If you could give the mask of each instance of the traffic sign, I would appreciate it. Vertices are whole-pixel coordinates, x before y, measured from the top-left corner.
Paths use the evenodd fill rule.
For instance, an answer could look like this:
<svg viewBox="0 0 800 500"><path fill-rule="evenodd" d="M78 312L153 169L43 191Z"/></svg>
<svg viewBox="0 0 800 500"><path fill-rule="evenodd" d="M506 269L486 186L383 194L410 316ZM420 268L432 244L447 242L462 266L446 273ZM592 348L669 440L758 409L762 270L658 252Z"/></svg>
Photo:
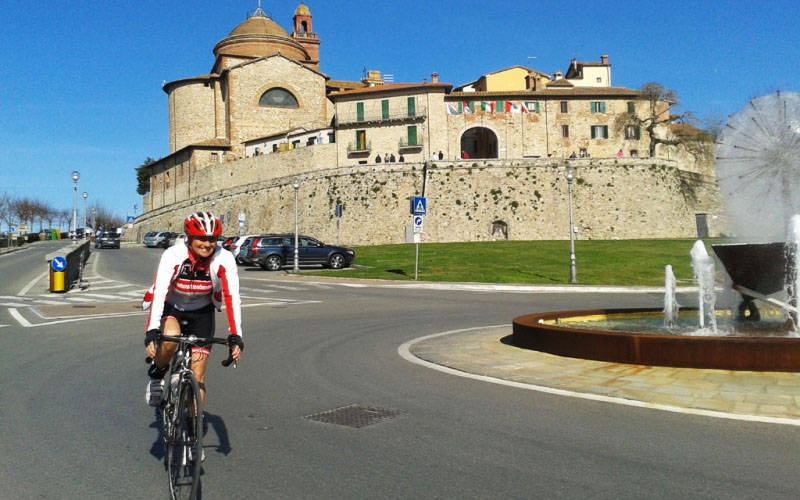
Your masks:
<svg viewBox="0 0 800 500"><path fill-rule="evenodd" d="M413 219L413 231L415 234L423 232L423 228L424 220L423 216L419 215L415 215L412 219Z"/></svg>
<svg viewBox="0 0 800 500"><path fill-rule="evenodd" d="M134 223L135 219L135 216L127 216L126 222L130 224Z"/></svg>
<svg viewBox="0 0 800 500"><path fill-rule="evenodd" d="M13 226L9 226L9 232L12 233L16 233L16 227L12 225Z"/></svg>
<svg viewBox="0 0 800 500"><path fill-rule="evenodd" d="M53 271L60 272L65 270L67 264L65 258L60 256L56 256L58 257L53 258L51 262L51 266Z"/></svg>
<svg viewBox="0 0 800 500"><path fill-rule="evenodd" d="M412 215L426 215L426 197L416 197L416 196L412 198Z"/></svg>

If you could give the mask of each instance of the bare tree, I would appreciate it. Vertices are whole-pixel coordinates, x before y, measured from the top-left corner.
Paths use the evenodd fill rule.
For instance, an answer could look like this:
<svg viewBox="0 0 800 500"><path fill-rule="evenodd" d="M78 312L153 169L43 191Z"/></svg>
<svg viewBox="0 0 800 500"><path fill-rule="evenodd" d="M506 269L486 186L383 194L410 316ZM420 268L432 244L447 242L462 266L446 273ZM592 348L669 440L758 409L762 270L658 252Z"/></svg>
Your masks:
<svg viewBox="0 0 800 500"><path fill-rule="evenodd" d="M655 82L650 82L643 85L640 91L640 96L647 101L648 107L646 114L630 113L619 115L615 123L616 133L621 134L628 134L628 127L632 127L636 130L644 130L649 139L649 156L654 158L657 144L677 145L682 141L670 138L668 134L659 134L656 129L661 125L667 125L673 123L677 120L687 120L691 117L687 112L682 115L674 115L670 114L671 109L679 104L679 100L675 92Z"/></svg>
<svg viewBox="0 0 800 500"><path fill-rule="evenodd" d="M23 198L16 201L14 205L14 212L18 218L20 223L24 222L32 229L35 212L34 202L28 198Z"/></svg>
<svg viewBox="0 0 800 500"><path fill-rule="evenodd" d="M14 199L7 193L2 193L0 196L0 220L6 223L9 228L13 222L14 214L13 203L14 205Z"/></svg>
<svg viewBox="0 0 800 500"><path fill-rule="evenodd" d="M122 216L114 215L101 204L98 203L93 206L93 210L95 210L96 227L102 227L106 229L115 228L120 228L124 223Z"/></svg>

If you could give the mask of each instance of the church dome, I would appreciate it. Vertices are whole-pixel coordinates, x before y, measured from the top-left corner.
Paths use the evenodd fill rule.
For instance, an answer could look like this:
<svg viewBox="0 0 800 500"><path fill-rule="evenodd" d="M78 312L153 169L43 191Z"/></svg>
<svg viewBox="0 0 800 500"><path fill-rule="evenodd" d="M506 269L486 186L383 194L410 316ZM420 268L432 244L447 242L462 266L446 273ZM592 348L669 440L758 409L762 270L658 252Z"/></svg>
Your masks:
<svg viewBox="0 0 800 500"><path fill-rule="evenodd" d="M264 57L279 53L286 57L298 61L307 61L309 57L307 51L280 26L275 22L259 7L253 14L235 28L214 47L214 53L218 63L221 56L226 56L238 59L242 58Z"/></svg>
<svg viewBox="0 0 800 500"><path fill-rule="evenodd" d="M243 22L230 32L228 38L241 35L264 35L275 36L285 38L290 38L286 31L268 17L264 16L253 15Z"/></svg>
<svg viewBox="0 0 800 500"><path fill-rule="evenodd" d="M301 2L299 6L297 8L294 15L311 16L310 9L309 11L308 7Z"/></svg>

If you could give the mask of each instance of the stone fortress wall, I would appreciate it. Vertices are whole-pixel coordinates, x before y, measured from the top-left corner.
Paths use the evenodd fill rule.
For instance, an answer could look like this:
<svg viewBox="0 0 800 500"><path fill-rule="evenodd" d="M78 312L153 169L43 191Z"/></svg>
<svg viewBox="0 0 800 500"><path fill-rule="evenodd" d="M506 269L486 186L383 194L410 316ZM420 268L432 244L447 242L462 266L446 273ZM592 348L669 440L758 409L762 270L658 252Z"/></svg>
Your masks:
<svg viewBox="0 0 800 500"><path fill-rule="evenodd" d="M429 206L421 242L488 241L507 237L497 232L495 222L505 223L508 240L568 239L568 198L563 159L467 160L418 163L371 164L333 168L311 167L315 165L335 165L337 143L272 154L205 166L190 187L185 182L149 195L161 196L166 203L138 217L133 234L139 242L148 230L182 230L182 221L190 211L210 210L224 219L226 235L236 234L238 213L246 214L246 233L294 232L294 180L299 180L299 231L331 243L337 240L334 206L341 203L340 242L349 245L367 245L405 243L407 226L411 224L409 197L425 194ZM674 160L624 158L567 160L577 169L573 186L574 221L579 239L696 238L695 213L708 213L709 232L714 237L723 231L716 185L713 177L680 169Z"/></svg>

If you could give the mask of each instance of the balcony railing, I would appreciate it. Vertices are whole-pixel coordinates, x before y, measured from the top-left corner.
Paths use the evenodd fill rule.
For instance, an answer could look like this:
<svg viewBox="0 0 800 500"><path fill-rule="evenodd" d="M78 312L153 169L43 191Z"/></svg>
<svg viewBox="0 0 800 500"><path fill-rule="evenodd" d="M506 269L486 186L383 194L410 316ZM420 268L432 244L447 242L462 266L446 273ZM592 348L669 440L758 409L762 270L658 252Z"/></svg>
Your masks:
<svg viewBox="0 0 800 500"><path fill-rule="evenodd" d="M427 113L425 109L416 109L414 114L410 115L406 110L391 112L385 115L380 110L375 112L365 112L362 116L358 116L356 112L350 113L336 114L335 126L345 126L365 124L396 123L421 121L425 119Z"/></svg>
<svg viewBox="0 0 800 500"><path fill-rule="evenodd" d="M412 142L405 138L400 139L398 146L398 150L406 150L419 149L423 147L424 143L422 137L417 137L415 141Z"/></svg>
<svg viewBox="0 0 800 500"><path fill-rule="evenodd" d="M365 144L359 144L350 142L347 147L348 154L353 153L369 153L371 150L371 143L368 139Z"/></svg>

